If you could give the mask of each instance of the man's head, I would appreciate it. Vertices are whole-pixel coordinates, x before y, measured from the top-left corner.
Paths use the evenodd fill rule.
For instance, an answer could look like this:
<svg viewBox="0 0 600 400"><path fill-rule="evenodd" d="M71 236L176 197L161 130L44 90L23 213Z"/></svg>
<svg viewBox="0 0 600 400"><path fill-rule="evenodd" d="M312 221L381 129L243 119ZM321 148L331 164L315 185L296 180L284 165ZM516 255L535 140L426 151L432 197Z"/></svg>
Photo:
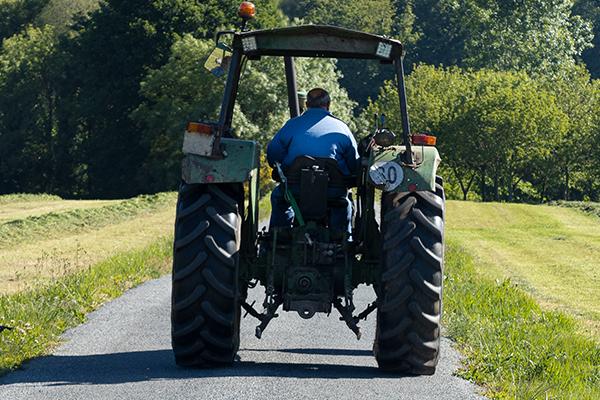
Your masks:
<svg viewBox="0 0 600 400"><path fill-rule="evenodd" d="M307 93L307 97L306 104L308 108L320 108L324 109L329 110L331 99L329 93L325 90L321 88L314 88Z"/></svg>

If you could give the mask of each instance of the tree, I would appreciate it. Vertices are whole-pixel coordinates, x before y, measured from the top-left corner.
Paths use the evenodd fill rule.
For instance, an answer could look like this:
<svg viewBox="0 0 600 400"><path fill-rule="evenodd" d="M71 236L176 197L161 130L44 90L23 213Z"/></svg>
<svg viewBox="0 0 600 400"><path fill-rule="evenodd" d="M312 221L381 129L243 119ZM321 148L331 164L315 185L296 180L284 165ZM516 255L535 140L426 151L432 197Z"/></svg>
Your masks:
<svg viewBox="0 0 600 400"><path fill-rule="evenodd" d="M456 68L445 69L419 65L407 80L407 91L413 132L426 131L438 136L438 147L442 155L444 168L451 184L457 183L465 200L477 176L480 184L479 191L484 200L489 199L486 187L491 182L493 200L515 199L519 196L518 189L524 179L544 173L545 166L537 162L548 158L567 132L568 124L567 115L558 107L554 94L544 88L543 84L528 77L525 73L497 72L489 70L467 71ZM391 127L400 127L398 99L395 86L387 84L379 97L368 109L367 113L384 112L389 116Z"/></svg>
<svg viewBox="0 0 600 400"><path fill-rule="evenodd" d="M51 26L41 29L28 27L24 32L5 40L0 53L0 144L0 193L23 192L51 192L55 190L54 180L57 126L56 112L56 47L57 41Z"/></svg>
<svg viewBox="0 0 600 400"><path fill-rule="evenodd" d="M38 26L50 25L54 27L56 31L62 33L68 30L71 25L78 16L90 14L89 13L98 9L100 5L100 0L47 0L46 4L36 17L35 22Z"/></svg>
<svg viewBox="0 0 600 400"><path fill-rule="evenodd" d="M213 0L200 3L194 0L107 0L94 12L79 21L75 27L76 35L73 40L66 41L66 47L72 61L73 69L67 71L69 77L64 82L70 86L68 97L72 99L73 108L70 115L64 118L66 125L60 128L69 131L68 136L83 138L80 152L85 162L85 172L81 177L88 193L104 197L120 197L133 195L149 190L136 180L140 167L147 156L145 134L129 116L142 101L139 91L141 82L149 69L157 69L167 62L173 42L183 34L190 33L200 37L212 37L219 27L231 27L240 20L236 15L239 3L232 0L225 2ZM271 26L277 22L277 14L273 0L263 0L256 3L261 6L255 26Z"/></svg>
<svg viewBox="0 0 600 400"><path fill-rule="evenodd" d="M499 70L525 70L531 73L555 73L571 66L584 50L589 47L592 39L590 24L580 17L572 14L573 0L533 0L529 1L473 0L424 0L414 3L412 10L415 17L414 30L419 38L415 46L415 60L426 64L450 66L454 65L479 68L491 68Z"/></svg>
<svg viewBox="0 0 600 400"><path fill-rule="evenodd" d="M553 168L547 167L545 179L554 178L554 190L553 197L561 197L566 200L570 199L574 178L579 174L584 182L579 186L580 194L586 190L590 196L593 188L588 184L593 180L593 174L589 173L594 167L590 157L590 151L594 146L593 138L594 130L598 122L597 116L600 105L600 98L595 85L591 82L589 73L582 66L571 71L567 78L559 80L547 80L544 85L555 92L558 105L562 112L568 116L569 123L567 133L557 141L551 155ZM551 170L553 174L547 174Z"/></svg>
<svg viewBox="0 0 600 400"><path fill-rule="evenodd" d="M581 16L585 20L593 24L593 47L585 49L581 56L591 75L595 79L600 78L600 3L596 0L576 0L573 10L573 14Z"/></svg>
<svg viewBox="0 0 600 400"><path fill-rule="evenodd" d="M491 7L480 11L479 15L485 16L482 21L486 26L475 34L471 34L465 44L465 65L477 68L487 67L502 70L514 69L543 74L557 74L571 67L586 48L590 47L593 36L590 24L579 16L572 15L573 0L532 0L510 2L498 1Z"/></svg>
<svg viewBox="0 0 600 400"><path fill-rule="evenodd" d="M0 42L4 39L12 36L22 31L27 25L32 23L41 10L45 7L49 0L0 0Z"/></svg>
<svg viewBox="0 0 600 400"><path fill-rule="evenodd" d="M299 0L295 6L286 1L282 5L283 9L287 11L291 17L301 18L307 23L333 25L371 33L390 36L393 32L395 11L391 0L371 0L356 2L352 2L341 0ZM384 81L393 77L393 70L390 66L382 68L381 64L375 61L349 60L339 60L338 66L342 74L340 81L341 85L348 90L350 96L362 106L366 105L368 97L375 97Z"/></svg>

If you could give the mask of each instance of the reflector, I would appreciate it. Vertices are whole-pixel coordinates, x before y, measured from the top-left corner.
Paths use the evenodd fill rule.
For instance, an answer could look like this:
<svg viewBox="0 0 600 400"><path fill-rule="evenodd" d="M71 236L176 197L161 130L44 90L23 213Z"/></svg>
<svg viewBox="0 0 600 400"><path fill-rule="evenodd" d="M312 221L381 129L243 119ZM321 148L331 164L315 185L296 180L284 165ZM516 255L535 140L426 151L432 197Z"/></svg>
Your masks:
<svg viewBox="0 0 600 400"><path fill-rule="evenodd" d="M416 145L420 145L435 146L437 141L437 137L423 134L413 134L412 137L412 143Z"/></svg>
<svg viewBox="0 0 600 400"><path fill-rule="evenodd" d="M198 133L202 134L211 135L212 133L212 126L206 124L194 122L189 122L187 125L186 131L192 133Z"/></svg>
<svg viewBox="0 0 600 400"><path fill-rule="evenodd" d="M254 18L256 14L256 8L254 4L251 2L245 1L243 2L242 2L239 8L238 15L242 18L246 20Z"/></svg>

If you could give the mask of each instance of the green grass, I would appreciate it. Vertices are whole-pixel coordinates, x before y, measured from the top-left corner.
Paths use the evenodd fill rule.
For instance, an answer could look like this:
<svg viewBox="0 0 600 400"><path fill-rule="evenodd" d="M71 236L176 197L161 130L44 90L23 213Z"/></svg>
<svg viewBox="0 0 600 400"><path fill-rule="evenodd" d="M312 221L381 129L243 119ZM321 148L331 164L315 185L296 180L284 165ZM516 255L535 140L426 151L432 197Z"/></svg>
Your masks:
<svg viewBox="0 0 600 400"><path fill-rule="evenodd" d="M572 201L557 201L549 204L554 205L562 207L573 208L584 212L584 213L598 217L600 217L600 203L594 202Z"/></svg>
<svg viewBox="0 0 600 400"><path fill-rule="evenodd" d="M576 321L562 312L543 310L530 295L509 280L494 280L477 272L480 268L464 248L454 240L447 241L444 304L444 321L450 337L456 341L460 349L467 358L465 368L459 372L461 376L479 383L488 389L488 396L499 399L600 399L600 348L597 343L580 335Z"/></svg>
<svg viewBox="0 0 600 400"><path fill-rule="evenodd" d="M585 214L575 209L552 206L539 206L519 204L485 203L447 201L447 237L456 242L469 251L477 261L478 272L492 279L503 279L508 278L533 295L542 306L567 312L583 322L582 329L592 338L600 339L600 271L597 264L600 259L600 224L597 218Z"/></svg>
<svg viewBox="0 0 600 400"><path fill-rule="evenodd" d="M37 238L47 239L62 236L68 233L72 234L113 224L133 218L143 213L155 210L163 206L171 204L176 196L172 193L162 193L154 195L145 195L111 204L99 207L75 209L61 212L52 212L37 216L30 216L23 218L11 220L0 224L0 248L26 241L31 241Z"/></svg>
<svg viewBox="0 0 600 400"><path fill-rule="evenodd" d="M258 205L259 207L259 221L261 222L266 220L270 217L271 211L270 193L261 198Z"/></svg>
<svg viewBox="0 0 600 400"><path fill-rule="evenodd" d="M108 301L119 296L126 290L152 278L156 278L167 271L172 250L172 238L159 240L144 249L118 254L87 269L65 277L41 284L33 285L30 289L16 294L0 296L0 324L10 326L15 329L0 333L0 375L16 368L29 359L46 354L58 343L59 337L64 331L85 321L86 314Z"/></svg>
<svg viewBox="0 0 600 400"><path fill-rule="evenodd" d="M0 205L10 203L18 202L41 201L58 201L63 200L58 196L46 194L32 194L18 193L16 194L0 195Z"/></svg>

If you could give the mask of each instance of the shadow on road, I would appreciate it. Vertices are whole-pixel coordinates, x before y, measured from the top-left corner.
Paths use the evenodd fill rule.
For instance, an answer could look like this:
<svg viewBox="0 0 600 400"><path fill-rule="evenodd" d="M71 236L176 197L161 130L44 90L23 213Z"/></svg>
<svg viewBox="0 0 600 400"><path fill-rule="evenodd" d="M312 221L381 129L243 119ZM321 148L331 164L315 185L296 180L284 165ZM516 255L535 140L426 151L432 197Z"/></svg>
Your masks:
<svg viewBox="0 0 600 400"><path fill-rule="evenodd" d="M323 355L340 356L366 356L373 357L373 352L370 350L342 349L309 348L294 348L290 349L243 349L240 351L255 352L277 352L299 354Z"/></svg>
<svg viewBox="0 0 600 400"><path fill-rule="evenodd" d="M184 369L175 365L171 350L144 351L80 356L55 355L34 360L27 364L23 370L12 373L0 379L0 385L20 383L40 383L50 386L89 384L115 384L153 380L188 379L223 377L278 377L334 379L359 379L380 378L398 376L386 374L373 367L336 364L260 362L239 360L232 367L212 369ZM306 352L310 354L365 355L361 350L292 349L283 350L257 350L261 351L285 351L293 353Z"/></svg>

